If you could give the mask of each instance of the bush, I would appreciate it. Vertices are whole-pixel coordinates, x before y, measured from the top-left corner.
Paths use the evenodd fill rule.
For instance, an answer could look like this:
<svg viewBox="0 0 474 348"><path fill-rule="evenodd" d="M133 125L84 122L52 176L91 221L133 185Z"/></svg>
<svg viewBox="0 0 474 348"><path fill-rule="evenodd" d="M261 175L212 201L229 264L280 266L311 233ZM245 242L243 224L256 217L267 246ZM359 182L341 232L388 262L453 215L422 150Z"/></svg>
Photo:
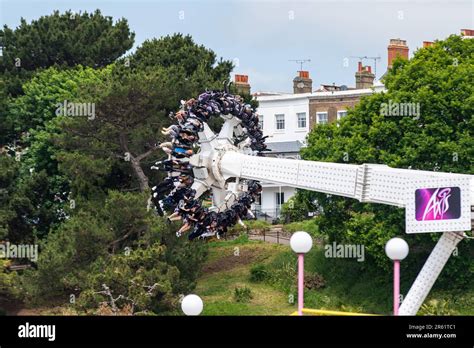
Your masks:
<svg viewBox="0 0 474 348"><path fill-rule="evenodd" d="M4 260L0 259L0 297L14 298L20 296L20 290L18 286L18 277L16 272L10 272L8 269L10 262L9 260Z"/></svg>
<svg viewBox="0 0 474 348"><path fill-rule="evenodd" d="M177 304L178 294L173 292L173 285L179 280L179 271L176 266L171 266L165 262L166 247L156 244L148 248L134 250L127 254L115 255L107 259L100 259L95 262L85 282L85 289L80 295L77 302L78 306L87 311L91 310L106 313L109 309L113 314L126 313L133 314L137 312L153 312L158 313L172 310Z"/></svg>
<svg viewBox="0 0 474 348"><path fill-rule="evenodd" d="M420 315L429 316L439 316L454 315L453 310L449 309L450 305L449 301L445 300L436 300L434 299L427 302L422 305L418 314Z"/></svg>
<svg viewBox="0 0 474 348"><path fill-rule="evenodd" d="M250 288L246 287L241 287L243 288L236 287L234 290L234 298L236 302L238 302L245 303L250 301L253 297L252 293Z"/></svg>
<svg viewBox="0 0 474 348"><path fill-rule="evenodd" d="M252 266L250 270L250 281L253 282L260 282L264 281L267 277L268 276L267 271L265 265L261 264L257 264L257 265Z"/></svg>
<svg viewBox="0 0 474 348"><path fill-rule="evenodd" d="M290 223L283 226L283 230L290 233L293 233L297 231L303 231L307 232L313 236L315 236L319 235L319 229L318 218L314 218L312 219Z"/></svg>
<svg viewBox="0 0 474 348"><path fill-rule="evenodd" d="M291 197L288 201L283 204L281 212L283 220L287 223L291 222L300 221L307 219L310 211L314 211L310 205L305 201L297 198L299 189L295 196Z"/></svg>
<svg viewBox="0 0 474 348"><path fill-rule="evenodd" d="M81 288L85 278L90 271L89 267L98 257L107 255L107 244L111 239L111 234L109 230L99 223L90 214L80 213L62 224L57 231L50 233L42 245L42 250L39 256L37 264L38 269L25 271L25 276L22 281L27 296L34 299L46 300L53 297L70 294Z"/></svg>
<svg viewBox="0 0 474 348"><path fill-rule="evenodd" d="M304 279L305 284L305 288L310 289L308 290L314 289L318 289L322 288L326 286L326 282L322 275L315 273L313 274L305 274Z"/></svg>
<svg viewBox="0 0 474 348"><path fill-rule="evenodd" d="M247 229L250 230L262 230L271 226L271 224L270 223L263 220L245 220L244 223L247 227L244 227L239 224L237 224L233 226L229 229L229 234L235 234L247 231Z"/></svg>

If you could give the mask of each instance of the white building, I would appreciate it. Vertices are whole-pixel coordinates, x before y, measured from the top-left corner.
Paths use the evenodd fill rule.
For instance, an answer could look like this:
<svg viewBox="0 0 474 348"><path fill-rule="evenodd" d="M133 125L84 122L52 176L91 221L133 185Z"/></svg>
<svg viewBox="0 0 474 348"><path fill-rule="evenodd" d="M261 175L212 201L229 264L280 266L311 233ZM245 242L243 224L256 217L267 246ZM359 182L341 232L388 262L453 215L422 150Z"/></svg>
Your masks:
<svg viewBox="0 0 474 348"><path fill-rule="evenodd" d="M264 136L269 136L266 140L267 146L272 151L265 154L269 156L300 159L299 151L304 144L307 135L309 131L309 98L310 93L303 94L281 94L261 96L255 96L259 103L257 111ZM268 182L262 183L263 189L260 199L260 205L257 209L261 211L261 217L272 219L280 214L281 205L294 195L296 191L294 187L282 186Z"/></svg>
<svg viewBox="0 0 474 348"><path fill-rule="evenodd" d="M268 148L273 151L264 154L269 156L300 159L299 150L306 145L306 138L311 128L321 123L334 122L347 114L347 109L354 106L363 96L384 90L384 86L380 83L376 83L372 88L350 89L343 86L329 86L335 89L331 91L321 87L317 92L289 94L279 93L258 93L254 95L259 104L257 110L264 136L269 136L266 140ZM290 199L296 192L295 188L268 182L262 182L263 190L259 201L255 208L260 218L272 219L280 215L281 205ZM325 118L320 117L325 113ZM298 90L295 85L295 93Z"/></svg>
<svg viewBox="0 0 474 348"><path fill-rule="evenodd" d="M264 136L268 136L266 143L278 142L299 141L304 142L309 130L309 97L312 93L305 93L303 94L289 94L269 95L255 96L259 104L257 111L260 117L260 124L263 130Z"/></svg>

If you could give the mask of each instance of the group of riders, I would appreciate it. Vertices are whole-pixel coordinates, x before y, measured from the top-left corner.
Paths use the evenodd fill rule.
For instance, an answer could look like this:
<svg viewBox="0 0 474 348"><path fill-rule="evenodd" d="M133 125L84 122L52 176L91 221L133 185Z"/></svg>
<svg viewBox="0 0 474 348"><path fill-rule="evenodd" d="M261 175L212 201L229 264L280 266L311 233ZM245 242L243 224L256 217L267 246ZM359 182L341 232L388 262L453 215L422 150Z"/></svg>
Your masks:
<svg viewBox="0 0 474 348"><path fill-rule="evenodd" d="M152 188L152 200L160 216L167 215L168 221L182 220L183 224L175 234L179 237L190 230L189 239L204 238L211 236L219 237L227 232L227 228L238 223L243 224L242 219L253 218L250 208L256 197L263 189L257 181L250 180L246 182L247 190L237 196L229 208L224 211L215 211L202 206L201 202L196 195L196 190L192 188L194 182L193 167L188 160L195 152L199 137L198 133L204 131L204 125L213 117L224 115L231 115L240 120L241 134L234 141L234 146L247 147L259 155L264 151L268 151L265 142L265 138L259 125L259 118L250 105L244 103L240 96L221 91L206 91L197 97L182 103L182 108L171 116L177 123L161 130L162 134L169 137L169 141L160 144L161 149L168 155L167 159L156 163L151 168L168 172L167 177L160 183Z"/></svg>

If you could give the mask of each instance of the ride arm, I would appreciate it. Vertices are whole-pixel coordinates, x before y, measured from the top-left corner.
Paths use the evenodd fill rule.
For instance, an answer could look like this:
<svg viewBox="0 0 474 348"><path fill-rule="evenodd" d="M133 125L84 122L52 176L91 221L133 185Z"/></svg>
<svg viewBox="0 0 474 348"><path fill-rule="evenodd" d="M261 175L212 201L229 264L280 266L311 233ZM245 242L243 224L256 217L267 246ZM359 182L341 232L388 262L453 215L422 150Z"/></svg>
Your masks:
<svg viewBox="0 0 474 348"><path fill-rule="evenodd" d="M298 188L357 199L362 202L367 202L385 204L401 207L405 207L406 201L406 188L414 180L438 179L460 177L470 179L472 192L474 189L474 176L458 174L405 169L397 169L377 164L365 164L359 165L310 161L246 155L232 151L228 151L222 155L219 165L220 171L225 179L232 177L246 178L290 186ZM472 201L474 194L471 194Z"/></svg>

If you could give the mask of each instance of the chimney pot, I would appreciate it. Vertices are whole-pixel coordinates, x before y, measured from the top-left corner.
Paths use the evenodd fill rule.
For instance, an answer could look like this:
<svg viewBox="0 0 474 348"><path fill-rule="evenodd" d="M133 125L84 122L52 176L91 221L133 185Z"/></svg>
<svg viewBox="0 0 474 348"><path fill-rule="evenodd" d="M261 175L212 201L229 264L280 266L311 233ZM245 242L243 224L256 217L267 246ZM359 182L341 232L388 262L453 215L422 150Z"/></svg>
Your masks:
<svg viewBox="0 0 474 348"><path fill-rule="evenodd" d="M248 82L248 75L236 74L235 75L234 79L235 83L235 86L237 90L238 93L245 94L250 94L250 90L251 88L249 83Z"/></svg>
<svg viewBox="0 0 474 348"><path fill-rule="evenodd" d="M309 71L298 71L299 75L299 77L308 79L309 77Z"/></svg>
<svg viewBox="0 0 474 348"><path fill-rule="evenodd" d="M248 83L248 75L244 75L236 74L235 77L235 82L237 83L241 82L239 83Z"/></svg>
<svg viewBox="0 0 474 348"><path fill-rule="evenodd" d="M429 47L433 45L435 43L431 41L423 41L423 48Z"/></svg>
<svg viewBox="0 0 474 348"><path fill-rule="evenodd" d="M309 71L298 71L298 76L296 76L293 80L293 90L294 94L303 93L311 93L312 91L312 79L309 78Z"/></svg>
<svg viewBox="0 0 474 348"><path fill-rule="evenodd" d="M365 89L369 88L373 86L373 81L375 80L375 76L372 72L371 70L371 66L363 66L361 61L360 63L359 61L358 70L355 74L356 82L356 89Z"/></svg>
<svg viewBox="0 0 474 348"><path fill-rule="evenodd" d="M406 40L402 40L398 38L396 39L390 39L390 43L388 46L388 68L392 68L392 63L395 58L400 57L404 59L408 59L409 51L409 49L406 43Z"/></svg>

